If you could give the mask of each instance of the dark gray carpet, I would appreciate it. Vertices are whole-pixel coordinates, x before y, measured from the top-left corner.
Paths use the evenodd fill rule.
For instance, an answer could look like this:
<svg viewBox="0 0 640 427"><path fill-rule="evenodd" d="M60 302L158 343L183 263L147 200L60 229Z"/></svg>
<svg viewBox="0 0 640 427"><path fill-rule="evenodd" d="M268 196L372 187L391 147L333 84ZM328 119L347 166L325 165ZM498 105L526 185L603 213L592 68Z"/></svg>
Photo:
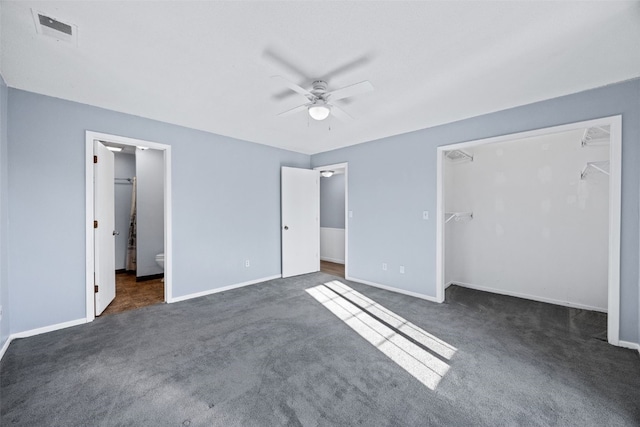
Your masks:
<svg viewBox="0 0 640 427"><path fill-rule="evenodd" d="M640 359L637 352L611 346L602 340L606 327L606 315L469 290L453 286L447 290L447 303L440 305L351 282L341 281L457 348L448 372L434 391L428 389L352 330L304 291L336 277L318 273L289 279L283 279L174 304L164 304L100 318L92 323L12 342L0 365L1 426L106 426L143 425L147 426L388 425L444 425L463 426L534 425L585 426L640 425Z"/></svg>

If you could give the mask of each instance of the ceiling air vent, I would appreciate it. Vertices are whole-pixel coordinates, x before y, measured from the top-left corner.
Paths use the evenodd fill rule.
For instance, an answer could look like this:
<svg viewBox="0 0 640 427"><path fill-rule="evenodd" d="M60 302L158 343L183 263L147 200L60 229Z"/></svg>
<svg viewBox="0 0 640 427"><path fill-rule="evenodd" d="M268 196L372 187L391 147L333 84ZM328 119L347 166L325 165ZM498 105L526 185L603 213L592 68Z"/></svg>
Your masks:
<svg viewBox="0 0 640 427"><path fill-rule="evenodd" d="M66 42L77 46L77 26L73 24L63 22L58 19L32 9L32 13L33 15L37 33L43 35L51 37L59 41Z"/></svg>

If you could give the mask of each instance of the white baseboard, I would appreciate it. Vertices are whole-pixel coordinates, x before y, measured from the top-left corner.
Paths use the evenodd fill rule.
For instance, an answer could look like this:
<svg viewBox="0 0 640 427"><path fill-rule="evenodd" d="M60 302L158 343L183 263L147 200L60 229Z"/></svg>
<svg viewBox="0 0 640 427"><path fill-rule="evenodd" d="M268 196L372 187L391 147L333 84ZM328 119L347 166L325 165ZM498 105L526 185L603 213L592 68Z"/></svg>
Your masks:
<svg viewBox="0 0 640 427"><path fill-rule="evenodd" d="M49 332L83 324L87 323L86 317L79 319L38 328L12 334L8 337L5 343L0 351L0 361L4 355L10 344L14 339L25 338Z"/></svg>
<svg viewBox="0 0 640 427"><path fill-rule="evenodd" d="M172 298L166 302L173 303L191 299L199 297L213 294L230 290L235 289L242 287L256 284L275 279L281 278L281 275L275 275L236 284L230 285L223 287L186 295Z"/></svg>
<svg viewBox="0 0 640 427"><path fill-rule="evenodd" d="M86 318L78 319L66 322L56 324L34 329L16 333L10 335L10 339L24 338L33 336L53 331L83 324L87 323Z"/></svg>
<svg viewBox="0 0 640 427"><path fill-rule="evenodd" d="M2 357L9 346L12 340L19 338L24 338L36 335L87 323L86 318L83 318L44 327L16 333L10 335L0 350L0 360ZM169 303L177 302L216 293L238 288L264 282L270 280L276 279L282 277L279 275L275 275L267 277L245 282L214 289L202 292L186 295L171 299Z"/></svg>
<svg viewBox="0 0 640 427"><path fill-rule="evenodd" d="M478 285L455 281L449 283L463 287L498 294L515 297L541 302L564 306L574 308L606 313L608 309L563 301L522 293Z"/></svg>
<svg viewBox="0 0 640 427"><path fill-rule="evenodd" d="M2 356L3 357L11 342L12 340L10 335L6 340L4 344L0 350L0 360L2 360Z"/></svg>
<svg viewBox="0 0 640 427"><path fill-rule="evenodd" d="M343 259L338 259L326 257L321 256L320 258L322 261L326 261L334 263L343 264L343 265L345 264L345 260Z"/></svg>
<svg viewBox="0 0 640 427"><path fill-rule="evenodd" d="M357 282L389 291L406 295L418 298L432 302L441 303L434 297L422 294L393 287L372 282L362 279L351 277L346 277L346 280Z"/></svg>
<svg viewBox="0 0 640 427"><path fill-rule="evenodd" d="M618 346L631 349L633 350L637 350L640 355L640 344L621 340L618 342Z"/></svg>
<svg viewBox="0 0 640 427"><path fill-rule="evenodd" d="M449 281L449 282L445 284L444 288L446 289L453 284L455 283L453 281Z"/></svg>

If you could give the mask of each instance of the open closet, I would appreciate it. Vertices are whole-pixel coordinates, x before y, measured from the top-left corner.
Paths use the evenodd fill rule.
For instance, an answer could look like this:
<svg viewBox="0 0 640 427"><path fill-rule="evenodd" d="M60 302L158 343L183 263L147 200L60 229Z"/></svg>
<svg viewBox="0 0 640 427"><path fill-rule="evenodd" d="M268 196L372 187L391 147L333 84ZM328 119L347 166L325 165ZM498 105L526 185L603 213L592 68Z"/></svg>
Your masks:
<svg viewBox="0 0 640 427"><path fill-rule="evenodd" d="M608 306L609 221L609 182L610 126L599 126L501 142L484 144L445 152L443 164L444 194L444 286L456 285L562 305L605 312Z"/></svg>

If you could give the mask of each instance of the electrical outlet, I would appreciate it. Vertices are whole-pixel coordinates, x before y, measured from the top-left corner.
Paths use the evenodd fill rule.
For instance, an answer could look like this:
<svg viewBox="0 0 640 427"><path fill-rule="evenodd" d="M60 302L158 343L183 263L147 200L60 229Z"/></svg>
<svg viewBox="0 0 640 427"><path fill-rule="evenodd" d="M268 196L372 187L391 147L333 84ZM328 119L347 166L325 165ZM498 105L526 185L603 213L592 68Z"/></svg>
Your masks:
<svg viewBox="0 0 640 427"><path fill-rule="evenodd" d="M429 218L429 211L423 211L423 218L424 220L428 220Z"/></svg>
<svg viewBox="0 0 640 427"><path fill-rule="evenodd" d="M383 271L387 271L387 263L382 263L382 269Z"/></svg>
<svg viewBox="0 0 640 427"><path fill-rule="evenodd" d="M350 210L348 213L349 218L352 218L353 216L353 211Z"/></svg>
<svg viewBox="0 0 640 427"><path fill-rule="evenodd" d="M245 260L245 267L248 268L250 267L250 260Z"/></svg>
<svg viewBox="0 0 640 427"><path fill-rule="evenodd" d="M401 265L399 269L400 274L404 274L405 272L405 267Z"/></svg>

